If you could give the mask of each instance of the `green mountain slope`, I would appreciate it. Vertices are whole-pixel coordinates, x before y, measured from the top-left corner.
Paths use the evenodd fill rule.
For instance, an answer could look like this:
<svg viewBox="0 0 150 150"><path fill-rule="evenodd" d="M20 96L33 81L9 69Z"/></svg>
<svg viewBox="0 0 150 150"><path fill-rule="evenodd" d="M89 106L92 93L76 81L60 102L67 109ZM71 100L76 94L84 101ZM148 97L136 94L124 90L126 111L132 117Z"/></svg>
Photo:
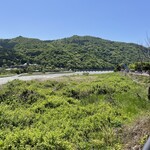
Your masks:
<svg viewBox="0 0 150 150"><path fill-rule="evenodd" d="M6 65L6 66L17 65L22 64L26 62L40 64L38 65L47 66L53 68L79 69L104 69L113 68L115 64L122 63L131 63L139 60L139 50L144 47L139 45L130 43L117 42L106 40L99 38L88 36L75 36L77 35L71 37L58 40L48 41L42 41L38 39L26 38L20 36L16 38L12 39L0 39L0 67Z"/></svg>

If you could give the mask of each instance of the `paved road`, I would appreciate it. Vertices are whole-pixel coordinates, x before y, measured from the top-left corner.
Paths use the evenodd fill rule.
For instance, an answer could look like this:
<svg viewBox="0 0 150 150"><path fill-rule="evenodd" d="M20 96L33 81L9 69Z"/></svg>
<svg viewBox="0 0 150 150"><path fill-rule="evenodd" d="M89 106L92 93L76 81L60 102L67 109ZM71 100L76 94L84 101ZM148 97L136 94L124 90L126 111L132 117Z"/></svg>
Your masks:
<svg viewBox="0 0 150 150"><path fill-rule="evenodd" d="M135 72L137 73L133 72L128 73L130 74L137 75L145 76L149 76L149 74L147 73L141 73Z"/></svg>
<svg viewBox="0 0 150 150"><path fill-rule="evenodd" d="M23 81L34 80L38 79L41 80L47 80L47 79L59 77L64 76L77 75L77 74L81 75L84 73L82 72L77 72L73 73L61 73L51 74L35 75L24 76L26 75L22 76L24 75L17 75L9 77L6 77L0 78L0 85L5 84L8 82L12 81L16 79L23 80ZM89 74L102 74L107 73L111 73L114 71L90 71Z"/></svg>

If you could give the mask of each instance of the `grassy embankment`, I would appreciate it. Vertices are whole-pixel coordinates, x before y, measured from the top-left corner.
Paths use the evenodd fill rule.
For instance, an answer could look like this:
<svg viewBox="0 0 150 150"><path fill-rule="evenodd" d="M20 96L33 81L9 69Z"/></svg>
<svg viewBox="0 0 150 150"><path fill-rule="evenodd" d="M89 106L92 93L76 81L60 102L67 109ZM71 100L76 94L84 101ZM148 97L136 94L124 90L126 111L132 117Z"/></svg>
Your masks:
<svg viewBox="0 0 150 150"><path fill-rule="evenodd" d="M149 113L150 105L147 99L146 90L144 86L133 81L128 77L113 73L111 74L80 76L63 77L42 82L36 81L14 81L2 86L0 92L0 145L0 149L37 149L41 150L52 149L67 149L71 150L84 149L101 149L103 150L124 149L124 144L122 139L124 138L124 127L133 122L139 116L144 116ZM142 144L144 137L141 137L138 142Z"/></svg>

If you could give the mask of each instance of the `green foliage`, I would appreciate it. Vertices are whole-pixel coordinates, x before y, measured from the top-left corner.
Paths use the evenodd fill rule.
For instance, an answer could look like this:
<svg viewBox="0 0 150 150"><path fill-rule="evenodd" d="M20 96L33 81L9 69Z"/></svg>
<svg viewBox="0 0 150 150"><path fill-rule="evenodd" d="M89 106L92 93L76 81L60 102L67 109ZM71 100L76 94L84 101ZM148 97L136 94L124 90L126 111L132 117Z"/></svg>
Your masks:
<svg viewBox="0 0 150 150"><path fill-rule="evenodd" d="M150 105L147 100L146 91L144 87L134 82L129 78L115 73L110 74L65 77L54 80L41 82L37 81L22 81L16 80L2 86L0 92L0 149L38 149L42 150L57 149L65 150L88 149L104 149L108 150L117 149L115 150L123 149L122 146L121 135L117 132L127 123L133 120L137 116L143 114L150 109Z"/></svg>
<svg viewBox="0 0 150 150"><path fill-rule="evenodd" d="M131 65L129 66L132 70L137 71L147 71L149 74L150 70L150 62L137 62L133 64L129 64Z"/></svg>
<svg viewBox="0 0 150 150"><path fill-rule="evenodd" d="M114 69L115 72L121 71L121 65L117 65Z"/></svg>
<svg viewBox="0 0 150 150"><path fill-rule="evenodd" d="M67 70L71 69L74 70L96 70L113 69L117 64L124 63L128 64L134 62L138 61L139 56L138 52L142 52L139 50L145 48L135 44L127 43L115 42L94 37L86 36L80 37L82 36L73 36L69 38L65 38L60 40L48 41L42 41L37 39L25 38L20 36L16 38L7 40L0 40L0 68L1 66L5 67L16 66L23 64L27 62L31 64L38 64L38 68L31 67L27 68L30 70L24 70L27 71L40 70L40 72L62 70L60 69Z"/></svg>

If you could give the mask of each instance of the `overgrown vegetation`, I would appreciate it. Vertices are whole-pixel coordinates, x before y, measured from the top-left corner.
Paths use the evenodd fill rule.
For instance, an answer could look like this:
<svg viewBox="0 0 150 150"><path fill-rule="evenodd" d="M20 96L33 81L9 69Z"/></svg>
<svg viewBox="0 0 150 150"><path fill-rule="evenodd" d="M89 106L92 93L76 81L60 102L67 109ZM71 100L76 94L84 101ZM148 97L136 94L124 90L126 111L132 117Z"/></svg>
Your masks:
<svg viewBox="0 0 150 150"><path fill-rule="evenodd" d="M146 72L149 74L150 74L150 62L137 62L133 64L129 64L131 65L129 66L132 72L133 71Z"/></svg>
<svg viewBox="0 0 150 150"><path fill-rule="evenodd" d="M111 150L113 149L118 150L122 150L124 147L122 139L124 126L129 123L134 121L139 115L143 115L149 112L150 104L148 101L145 87L133 81L128 77L115 73L110 74L96 75L90 75L63 77L43 82L35 81L27 81L27 82L16 80L2 86L0 92L0 149L33 149L46 150L50 149L73 150L94 149Z"/></svg>

